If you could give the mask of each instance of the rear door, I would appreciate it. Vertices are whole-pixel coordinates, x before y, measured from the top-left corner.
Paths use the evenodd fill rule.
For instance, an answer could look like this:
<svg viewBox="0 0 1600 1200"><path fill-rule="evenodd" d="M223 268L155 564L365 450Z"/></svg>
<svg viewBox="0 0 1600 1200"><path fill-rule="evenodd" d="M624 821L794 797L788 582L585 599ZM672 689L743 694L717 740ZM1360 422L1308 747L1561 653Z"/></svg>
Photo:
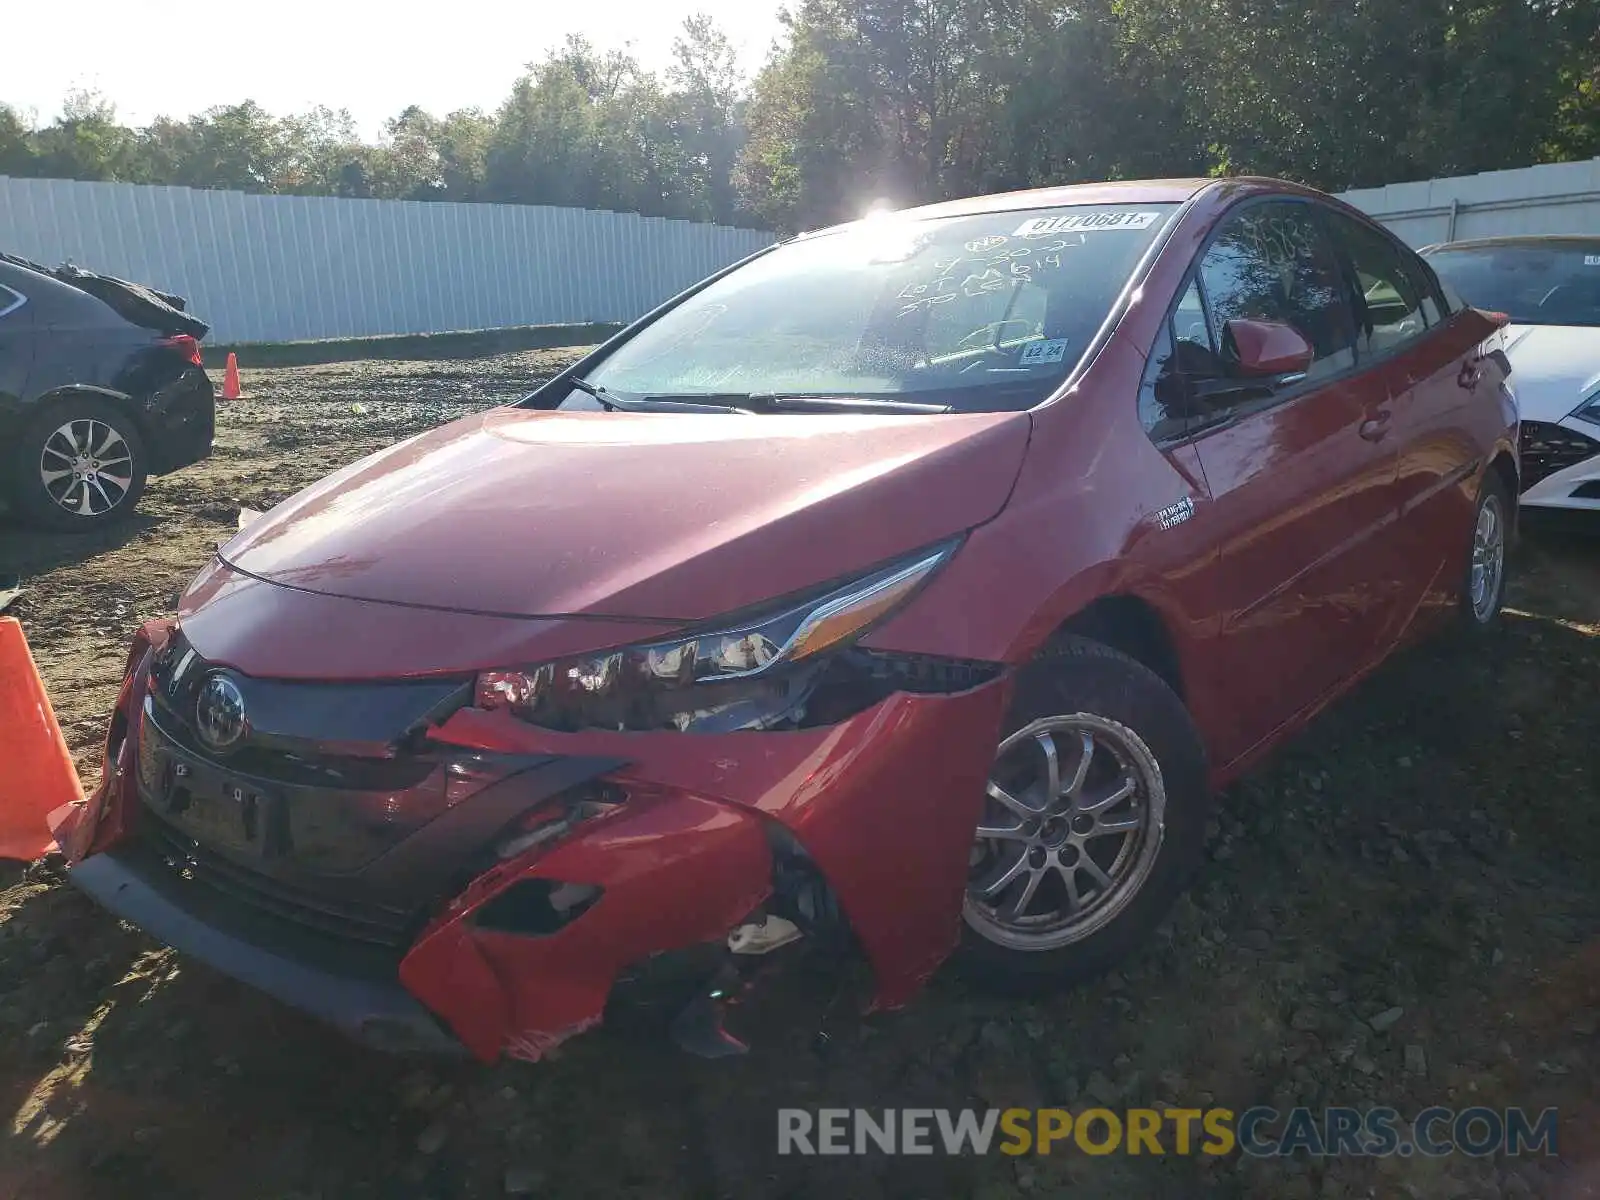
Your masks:
<svg viewBox="0 0 1600 1200"><path fill-rule="evenodd" d="M1371 661L1395 610L1393 544L1396 455L1381 433L1387 395L1373 392L1356 368L1354 315L1338 260L1310 202L1276 199L1248 204L1225 218L1214 234L1164 336L1173 346L1166 368L1159 365L1166 343L1152 357L1152 368L1170 375L1164 390L1151 389L1146 422L1159 442L1176 439L1193 442L1212 497L1196 516L1219 546L1214 594L1222 615L1215 668L1230 682L1228 725L1218 730L1224 762L1244 753ZM1235 318L1279 321L1296 327L1314 347L1315 358L1305 375L1257 384L1231 378L1224 350L1226 323Z"/></svg>
<svg viewBox="0 0 1600 1200"><path fill-rule="evenodd" d="M1405 590L1402 601L1407 617L1426 608L1455 602L1469 547L1476 497L1473 488L1484 435L1480 414L1498 411L1477 394L1480 387L1493 390L1501 376L1480 358L1483 322L1464 311L1451 312L1433 272L1417 255L1385 231L1344 213L1328 210L1324 214L1358 291L1358 357L1387 392L1392 413L1389 436L1398 458L1396 496Z"/></svg>

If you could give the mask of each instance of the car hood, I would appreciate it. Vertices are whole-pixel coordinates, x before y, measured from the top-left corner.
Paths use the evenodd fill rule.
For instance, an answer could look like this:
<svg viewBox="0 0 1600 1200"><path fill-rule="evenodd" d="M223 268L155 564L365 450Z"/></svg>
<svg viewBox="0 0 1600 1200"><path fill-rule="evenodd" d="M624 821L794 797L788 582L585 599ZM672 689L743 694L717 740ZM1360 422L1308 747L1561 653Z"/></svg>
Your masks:
<svg viewBox="0 0 1600 1200"><path fill-rule="evenodd" d="M1600 385L1600 328L1533 325L1511 325L1506 328L1506 350L1513 367L1513 381L1523 418L1553 422L1561 420Z"/></svg>
<svg viewBox="0 0 1600 1200"><path fill-rule="evenodd" d="M223 562L260 579L321 594L466 612L525 617L580 616L686 621L708 618L846 576L983 523L1003 508L1025 454L1031 423L1027 413L944 414L935 416L663 414L556 412L501 408L453 423L383 450L315 484L248 526L218 551Z"/></svg>

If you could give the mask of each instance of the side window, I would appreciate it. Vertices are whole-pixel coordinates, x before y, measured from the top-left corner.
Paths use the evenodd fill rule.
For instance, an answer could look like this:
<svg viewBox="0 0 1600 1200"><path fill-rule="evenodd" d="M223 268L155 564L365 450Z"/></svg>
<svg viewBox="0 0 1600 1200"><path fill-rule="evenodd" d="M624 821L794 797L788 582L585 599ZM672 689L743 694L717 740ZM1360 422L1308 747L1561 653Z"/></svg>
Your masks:
<svg viewBox="0 0 1600 1200"><path fill-rule="evenodd" d="M0 285L0 320L21 309L26 302L26 297L11 288Z"/></svg>
<svg viewBox="0 0 1600 1200"><path fill-rule="evenodd" d="M1438 324L1443 320L1447 310L1443 306L1442 292L1432 271L1420 257L1409 251L1403 251L1401 256L1403 268L1421 299L1422 312L1427 325L1431 327Z"/></svg>
<svg viewBox="0 0 1600 1200"><path fill-rule="evenodd" d="M1423 304L1429 290L1419 285L1420 273L1410 270L1404 255L1408 254L1386 236L1338 213L1329 213L1337 239L1354 272L1364 311L1358 315L1361 325L1361 351L1380 356L1406 344L1423 333L1430 323Z"/></svg>
<svg viewBox="0 0 1600 1200"><path fill-rule="evenodd" d="M1201 262L1200 275L1210 315L1209 330L1212 346L1223 347L1223 331L1229 320L1249 319L1279 322L1296 328L1314 348L1314 359L1306 377L1314 381L1354 366L1354 335L1346 290L1336 256L1310 205L1293 202L1270 202L1252 206L1226 221Z"/></svg>
<svg viewBox="0 0 1600 1200"><path fill-rule="evenodd" d="M1190 282L1173 315L1174 334L1177 339L1205 348L1209 351L1214 350L1214 344L1210 336L1204 307L1197 282Z"/></svg>
<svg viewBox="0 0 1600 1200"><path fill-rule="evenodd" d="M1198 281L1190 282L1169 321L1165 322L1150 355L1140 390L1139 407L1141 423L1156 443L1183 437L1192 418L1202 415L1206 409L1197 405L1190 379L1215 379L1222 369L1213 348Z"/></svg>

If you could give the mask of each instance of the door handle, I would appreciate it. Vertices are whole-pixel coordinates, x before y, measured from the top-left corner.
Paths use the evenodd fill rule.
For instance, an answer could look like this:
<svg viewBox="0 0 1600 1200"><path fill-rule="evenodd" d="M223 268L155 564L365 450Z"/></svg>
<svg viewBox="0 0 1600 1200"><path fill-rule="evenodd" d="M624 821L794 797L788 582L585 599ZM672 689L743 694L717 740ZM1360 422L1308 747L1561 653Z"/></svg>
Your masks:
<svg viewBox="0 0 1600 1200"><path fill-rule="evenodd" d="M1387 426L1392 414L1384 409L1362 423L1359 428L1359 433L1362 438L1375 442L1380 440L1387 434Z"/></svg>
<svg viewBox="0 0 1600 1200"><path fill-rule="evenodd" d="M1481 380L1483 375L1480 358L1474 358L1463 363L1462 367L1457 380L1459 386L1466 390L1473 391Z"/></svg>

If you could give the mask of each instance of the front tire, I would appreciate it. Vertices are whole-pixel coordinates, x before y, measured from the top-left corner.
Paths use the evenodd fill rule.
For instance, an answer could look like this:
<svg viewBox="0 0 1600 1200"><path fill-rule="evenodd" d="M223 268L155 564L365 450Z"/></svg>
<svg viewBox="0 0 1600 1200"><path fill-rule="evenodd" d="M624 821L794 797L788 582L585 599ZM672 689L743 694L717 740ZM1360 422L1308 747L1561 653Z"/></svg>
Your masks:
<svg viewBox="0 0 1600 1200"><path fill-rule="evenodd" d="M130 514L143 493L147 471L146 453L138 429L128 414L103 399L87 397L53 404L28 424L13 451L11 476L15 479L15 498L24 517L37 524L64 532L90 532Z"/></svg>
<svg viewBox="0 0 1600 1200"><path fill-rule="evenodd" d="M1074 637L1019 672L1012 709L991 772L983 817L976 833L963 912L962 964L978 981L1002 990L1036 992L1099 975L1151 935L1201 862L1210 798L1203 744L1181 700L1164 681L1137 661L1098 643Z"/></svg>

